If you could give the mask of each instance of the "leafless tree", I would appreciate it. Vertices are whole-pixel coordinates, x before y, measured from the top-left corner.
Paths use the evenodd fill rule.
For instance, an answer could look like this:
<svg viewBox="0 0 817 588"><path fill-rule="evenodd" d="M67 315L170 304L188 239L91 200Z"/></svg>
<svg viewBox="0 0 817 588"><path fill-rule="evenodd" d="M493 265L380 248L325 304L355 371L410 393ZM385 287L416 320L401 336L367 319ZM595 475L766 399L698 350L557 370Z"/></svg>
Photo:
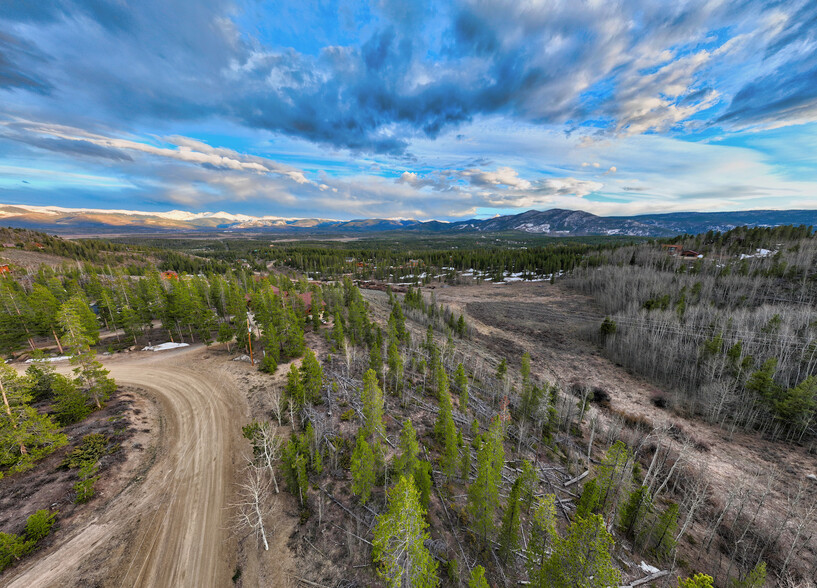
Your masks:
<svg viewBox="0 0 817 588"><path fill-rule="evenodd" d="M271 503L270 482L264 468L249 460L245 470L244 481L239 484L239 501L236 505L236 525L240 528L249 528L261 537L265 550L270 550L267 538L267 524L271 514L278 508L277 499Z"/></svg>

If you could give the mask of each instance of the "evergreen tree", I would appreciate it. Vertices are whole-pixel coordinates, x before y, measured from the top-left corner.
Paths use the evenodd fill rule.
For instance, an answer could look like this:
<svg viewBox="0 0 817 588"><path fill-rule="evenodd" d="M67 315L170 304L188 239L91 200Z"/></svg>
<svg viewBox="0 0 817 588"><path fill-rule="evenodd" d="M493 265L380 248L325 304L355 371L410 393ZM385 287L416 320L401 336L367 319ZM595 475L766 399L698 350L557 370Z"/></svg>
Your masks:
<svg viewBox="0 0 817 588"><path fill-rule="evenodd" d="M533 503L534 495L539 481L535 470L532 464L526 458L522 463L521 472L519 476L521 487L520 500L526 511L529 512Z"/></svg>
<svg viewBox="0 0 817 588"><path fill-rule="evenodd" d="M56 450L67 443L67 439L47 415L42 415L29 405L31 398L31 382L28 378L18 375L14 369L4 363L0 363L0 396L4 405L0 411L0 468L7 468L12 472L23 471L31 467L34 462Z"/></svg>
<svg viewBox="0 0 817 588"><path fill-rule="evenodd" d="M395 468L397 472L410 477L414 477L414 472L418 465L419 446L414 428L411 419L406 419L401 432L399 448L401 453L396 461Z"/></svg>
<svg viewBox="0 0 817 588"><path fill-rule="evenodd" d="M658 515L652 526L644 531L644 539L641 541L658 559L663 560L667 559L675 548L675 536L677 532L677 523L679 507L676 503L670 503L666 509Z"/></svg>
<svg viewBox="0 0 817 588"><path fill-rule="evenodd" d="M307 348L305 355L300 368L304 391L306 399L313 403L318 403L321 399L321 391L323 384L323 370L314 353L311 349Z"/></svg>
<svg viewBox="0 0 817 588"><path fill-rule="evenodd" d="M306 401L305 392L299 369L298 369L293 362L287 375L287 383L285 387L285 392L289 401L297 410L304 406Z"/></svg>
<svg viewBox="0 0 817 588"><path fill-rule="evenodd" d="M457 429L453 419L453 407L449 391L448 380L445 370L441 368L438 373L438 383L439 409L435 430L438 440L442 443L441 468L448 478L453 477L457 459Z"/></svg>
<svg viewBox="0 0 817 588"><path fill-rule="evenodd" d="M545 563L543 572L549 583L540 585L556 588L604 588L620 585L620 572L613 564L610 552L614 544L613 539L606 529L602 517L598 515L590 515L587 519L576 518L568 529L566 537L555 539L552 553Z"/></svg>
<svg viewBox="0 0 817 588"><path fill-rule="evenodd" d="M714 579L708 575L699 573L692 577L684 579L679 579L678 584L678 588L714 588Z"/></svg>
<svg viewBox="0 0 817 588"><path fill-rule="evenodd" d="M85 418L92 410L88 405L86 396L81 392L74 381L64 376L57 374L54 379L53 384L54 403L53 408L54 415L58 423L63 426L78 422Z"/></svg>
<svg viewBox="0 0 817 588"><path fill-rule="evenodd" d="M485 577L485 571L482 566L478 565L473 568L468 582L468 588L490 588Z"/></svg>
<svg viewBox="0 0 817 588"><path fill-rule="evenodd" d="M430 537L427 531L428 524L425 520L418 493L413 481L410 477L401 476L397 484L389 493L388 511L377 518L377 525L374 531L373 554L374 561L378 563L378 574L390 588L430 588L436 586L439 581L436 575L437 564L423 543Z"/></svg>
<svg viewBox="0 0 817 588"><path fill-rule="evenodd" d="M496 378L503 381L507 373L507 363L505 357L500 362L497 367L496 374Z"/></svg>
<svg viewBox="0 0 817 588"><path fill-rule="evenodd" d="M429 462L420 460L414 471L414 481L420 496L420 502L424 509L427 509L429 504L431 487L431 465Z"/></svg>
<svg viewBox="0 0 817 588"><path fill-rule="evenodd" d="M518 544L518 531L520 524L520 502L522 486L522 480L518 477L514 483L511 490L503 517L499 535L500 553L503 563L507 563L509 557L513 550L517 548Z"/></svg>
<svg viewBox="0 0 817 588"><path fill-rule="evenodd" d="M336 311L334 317L332 333L332 340L333 340L335 349L339 352L343 352L345 349L345 337L342 319L340 313Z"/></svg>
<svg viewBox="0 0 817 588"><path fill-rule="evenodd" d="M368 500L375 482L376 471L375 470L375 458L370 445L366 442L363 430L360 430L357 437L356 447L352 455L351 464L351 469L353 481L352 488L352 492L360 497L362 503L365 504Z"/></svg>
<svg viewBox="0 0 817 588"><path fill-rule="evenodd" d="M526 560L526 565L531 585L537 588L550 588L550 580L546 564L552 544L558 539L556 528L555 496L550 494L540 498L534 511L528 548L528 556Z"/></svg>
<svg viewBox="0 0 817 588"><path fill-rule="evenodd" d="M629 492L628 483L630 478L627 474L631 465L631 455L626 445L620 440L614 443L606 453L602 462L599 466L596 480L598 487L598 492L600 509L605 512L615 512L618 502L619 495Z"/></svg>
<svg viewBox="0 0 817 588"><path fill-rule="evenodd" d="M71 354L70 364L74 366L74 372L81 387L99 409L116 387L114 380L108 377L109 371L104 369L101 363L97 361L95 352L89 347L98 335L98 326L94 332L94 326L88 325L90 321L86 315L86 311L92 313L81 298L74 296L67 301L61 308L58 315L58 320L64 333L63 339ZM97 322L94 316L93 323Z"/></svg>
<svg viewBox="0 0 817 588"><path fill-rule="evenodd" d="M454 379L455 385L459 392L459 409L464 413L467 411L469 394L467 377L462 363L459 363L455 372Z"/></svg>
<svg viewBox="0 0 817 588"><path fill-rule="evenodd" d="M503 446L502 424L499 419L495 419L487 436L478 452L477 477L468 489L468 512L482 540L486 543L488 535L495 529L494 518L499 501L499 489L501 482L501 473L504 466L504 451Z"/></svg>
<svg viewBox="0 0 817 588"><path fill-rule="evenodd" d="M598 484L595 478L585 483L583 489L576 507L576 517L586 518L591 514L597 513L599 502L599 493Z"/></svg>
<svg viewBox="0 0 817 588"><path fill-rule="evenodd" d="M294 463L295 475L297 482L300 502L301 506L305 506L307 497L308 485L308 478L306 468L307 459L302 453L299 453L296 458Z"/></svg>
<svg viewBox="0 0 817 588"><path fill-rule="evenodd" d="M632 491L620 512L618 525L620 530L628 537L633 537L637 532L638 528L645 520L652 510L652 501L649 490L646 486L642 486Z"/></svg>
<svg viewBox="0 0 817 588"><path fill-rule="evenodd" d="M761 561L742 579L733 579L731 583L731 588L762 588L766 583L766 577L767 573L766 568L766 562Z"/></svg>
<svg viewBox="0 0 817 588"><path fill-rule="evenodd" d="M383 422L384 408L384 401L382 391L378 385L376 373L370 369L364 374L362 398L364 423L363 424L363 430L366 437L372 439L372 443L380 445L380 440L385 434L385 427Z"/></svg>

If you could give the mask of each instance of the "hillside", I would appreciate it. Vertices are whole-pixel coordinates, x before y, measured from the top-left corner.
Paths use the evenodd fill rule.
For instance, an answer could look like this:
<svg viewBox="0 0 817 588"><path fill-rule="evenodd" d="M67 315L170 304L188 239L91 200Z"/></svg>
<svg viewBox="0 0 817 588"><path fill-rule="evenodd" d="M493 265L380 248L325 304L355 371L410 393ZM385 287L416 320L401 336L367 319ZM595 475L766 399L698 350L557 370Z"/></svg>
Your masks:
<svg viewBox="0 0 817 588"><path fill-rule="evenodd" d="M448 234L457 233L514 232L533 235L566 236L615 235L628 236L654 237L704 233L708 231L725 231L740 226L817 225L817 210L765 210L701 213L677 213L612 217L602 217L587 212L557 209L542 211L531 210L519 214L451 222L384 219L329 220L325 219L286 219L281 217L238 215L222 212L193 213L181 211L155 212L111 210L77 209L0 204L0 222L8 226L68 234L90 232L116 234L206 233L211 232L287 234L300 235L358 235L399 232Z"/></svg>

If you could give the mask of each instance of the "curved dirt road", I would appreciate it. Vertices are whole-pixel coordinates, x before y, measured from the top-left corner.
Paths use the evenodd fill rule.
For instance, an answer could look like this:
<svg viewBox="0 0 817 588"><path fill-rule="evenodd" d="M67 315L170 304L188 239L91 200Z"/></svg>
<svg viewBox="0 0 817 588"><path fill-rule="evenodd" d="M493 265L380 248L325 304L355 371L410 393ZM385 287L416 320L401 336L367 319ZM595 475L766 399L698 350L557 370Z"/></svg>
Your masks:
<svg viewBox="0 0 817 588"><path fill-rule="evenodd" d="M232 572L233 542L230 531L229 509L239 425L246 412L246 399L220 361L203 359L201 349L192 348L162 356L144 355L106 364L118 382L148 391L158 399L161 425L156 460L142 481L132 485L110 502L98 516L75 529L49 552L16 570L1 583L15 588L73 586L90 579L103 586L200 587L229 585Z"/></svg>

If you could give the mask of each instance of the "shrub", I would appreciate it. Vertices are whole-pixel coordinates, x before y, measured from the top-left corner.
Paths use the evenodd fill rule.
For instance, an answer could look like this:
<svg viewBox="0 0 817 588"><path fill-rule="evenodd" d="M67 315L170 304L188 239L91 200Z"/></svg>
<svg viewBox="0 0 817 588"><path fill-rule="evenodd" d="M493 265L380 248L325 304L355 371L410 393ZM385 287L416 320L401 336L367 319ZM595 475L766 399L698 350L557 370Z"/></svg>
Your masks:
<svg viewBox="0 0 817 588"><path fill-rule="evenodd" d="M34 541L27 541L21 536L5 533L0 533L0 573L32 550L34 545Z"/></svg>
<svg viewBox="0 0 817 588"><path fill-rule="evenodd" d="M81 444L70 452L63 462L62 466L70 468L82 468L88 464L93 465L97 463L108 451L108 445L109 439L105 435L99 434L90 434L84 436Z"/></svg>
<svg viewBox="0 0 817 588"><path fill-rule="evenodd" d="M43 509L36 512L28 518L25 530L26 537L31 541L38 542L47 536L50 532L54 524L55 519L58 513Z"/></svg>

